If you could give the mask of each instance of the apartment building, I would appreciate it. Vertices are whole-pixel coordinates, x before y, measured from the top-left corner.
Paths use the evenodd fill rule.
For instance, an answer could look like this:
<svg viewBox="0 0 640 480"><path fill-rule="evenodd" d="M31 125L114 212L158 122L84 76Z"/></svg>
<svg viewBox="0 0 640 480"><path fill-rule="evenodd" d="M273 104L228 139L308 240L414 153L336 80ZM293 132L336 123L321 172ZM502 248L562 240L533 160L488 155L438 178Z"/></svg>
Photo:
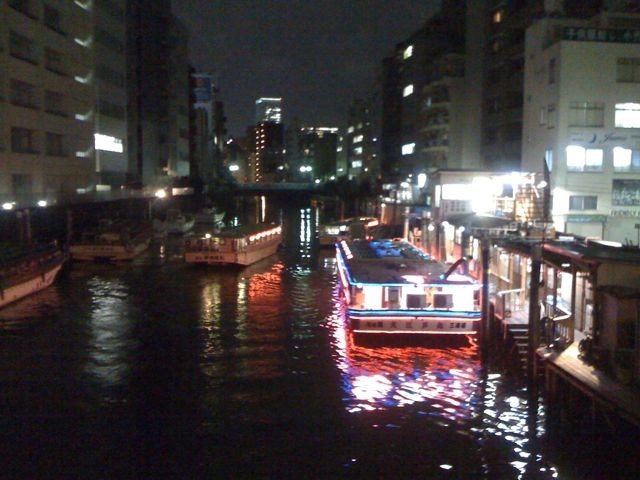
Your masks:
<svg viewBox="0 0 640 480"><path fill-rule="evenodd" d="M557 230L614 241L637 244L640 237L640 187L640 14L600 14L588 21L545 18L528 29L526 35L525 96L522 159L522 171L548 171L552 196L552 216Z"/></svg>
<svg viewBox="0 0 640 480"><path fill-rule="evenodd" d="M0 17L7 21L0 22L0 197L5 207L42 205L91 189L96 183L96 163L93 116L95 105L95 87L92 82L95 51L82 44L93 38L93 14L91 9L94 2L78 0L73 2L29 0L9 0L0 4Z"/></svg>

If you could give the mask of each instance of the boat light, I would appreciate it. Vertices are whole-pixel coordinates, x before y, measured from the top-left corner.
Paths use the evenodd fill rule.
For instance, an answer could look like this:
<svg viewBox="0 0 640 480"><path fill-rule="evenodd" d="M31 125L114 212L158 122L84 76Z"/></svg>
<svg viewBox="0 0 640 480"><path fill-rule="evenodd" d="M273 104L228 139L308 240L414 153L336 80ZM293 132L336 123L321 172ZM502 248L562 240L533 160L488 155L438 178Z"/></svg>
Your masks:
<svg viewBox="0 0 640 480"><path fill-rule="evenodd" d="M211 238L211 234L210 233L206 233L204 237L206 238L204 239L209 239Z"/></svg>
<svg viewBox="0 0 640 480"><path fill-rule="evenodd" d="M14 203L8 202L2 204L2 208L5 210L12 210L14 207Z"/></svg>
<svg viewBox="0 0 640 480"><path fill-rule="evenodd" d="M165 190L164 189L160 189L155 192L155 196L158 198L165 198L167 194Z"/></svg>
<svg viewBox="0 0 640 480"><path fill-rule="evenodd" d="M379 224L378 220L374 220L376 219L372 220L367 223L367 227L373 227L378 225Z"/></svg>
<svg viewBox="0 0 640 480"><path fill-rule="evenodd" d="M37 202L37 205L40 207L46 207L48 204L49 203L45 200L41 200Z"/></svg>

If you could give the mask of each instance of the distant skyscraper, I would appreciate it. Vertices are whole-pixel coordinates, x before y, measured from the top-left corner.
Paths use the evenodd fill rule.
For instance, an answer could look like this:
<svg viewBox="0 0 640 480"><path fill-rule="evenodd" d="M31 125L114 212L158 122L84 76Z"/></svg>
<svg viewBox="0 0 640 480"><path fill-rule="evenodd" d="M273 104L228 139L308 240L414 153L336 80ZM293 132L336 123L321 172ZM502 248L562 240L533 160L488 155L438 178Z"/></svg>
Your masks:
<svg viewBox="0 0 640 480"><path fill-rule="evenodd" d="M282 123L282 98L274 98L260 97L256 102L256 124L264 122Z"/></svg>

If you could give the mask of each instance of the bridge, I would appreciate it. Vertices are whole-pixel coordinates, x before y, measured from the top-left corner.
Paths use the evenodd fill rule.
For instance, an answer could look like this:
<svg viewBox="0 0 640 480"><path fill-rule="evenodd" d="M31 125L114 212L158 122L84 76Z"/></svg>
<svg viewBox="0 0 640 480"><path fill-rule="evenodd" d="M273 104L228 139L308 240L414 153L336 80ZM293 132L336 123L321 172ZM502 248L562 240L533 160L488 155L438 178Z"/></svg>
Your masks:
<svg viewBox="0 0 640 480"><path fill-rule="evenodd" d="M234 193L246 195L280 195L285 196L293 194L301 194L306 195L321 194L325 193L325 184L321 183L304 183L282 182L276 182L272 183L247 183L234 185Z"/></svg>

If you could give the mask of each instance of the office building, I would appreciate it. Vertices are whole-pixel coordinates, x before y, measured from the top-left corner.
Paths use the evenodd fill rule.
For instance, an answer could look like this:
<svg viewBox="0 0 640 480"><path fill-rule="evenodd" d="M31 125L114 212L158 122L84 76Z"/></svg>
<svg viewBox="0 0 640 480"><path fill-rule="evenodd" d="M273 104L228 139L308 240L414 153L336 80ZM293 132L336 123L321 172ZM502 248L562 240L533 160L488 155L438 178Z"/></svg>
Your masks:
<svg viewBox="0 0 640 480"><path fill-rule="evenodd" d="M262 97L256 100L256 124L264 122L282 123L282 98Z"/></svg>
<svg viewBox="0 0 640 480"><path fill-rule="evenodd" d="M93 2L86 1L47 3L24 0L9 0L0 4L0 53L0 199L8 206L31 206L39 202L54 202L92 189L96 182L96 157L94 147L94 112L96 101L96 83L92 82L95 51L82 44L93 39L94 17Z"/></svg>

